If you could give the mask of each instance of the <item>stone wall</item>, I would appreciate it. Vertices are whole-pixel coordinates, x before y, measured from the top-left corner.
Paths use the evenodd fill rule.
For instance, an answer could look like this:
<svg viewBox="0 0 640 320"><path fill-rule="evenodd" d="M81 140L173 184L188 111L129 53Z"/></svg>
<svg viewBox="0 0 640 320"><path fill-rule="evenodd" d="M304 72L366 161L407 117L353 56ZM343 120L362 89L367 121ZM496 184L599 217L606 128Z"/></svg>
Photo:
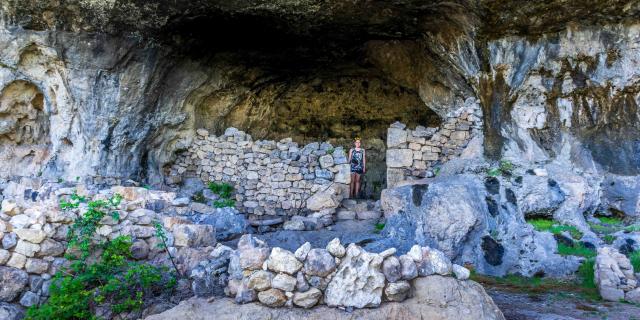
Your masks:
<svg viewBox="0 0 640 320"><path fill-rule="evenodd" d="M334 147L328 143L311 143L301 147L290 139L285 139L278 141L263 140L253 141L251 136L234 128L228 128L222 136L210 135L208 131L203 129L197 130L197 136L192 145L185 151L179 154L175 162L168 170L168 184L178 184L183 177L198 177L205 182L226 182L235 186L237 206L241 211L257 215L292 215L299 214L303 211L326 211L331 215L348 190L350 179L350 167L343 149Z"/></svg>
<svg viewBox="0 0 640 320"><path fill-rule="evenodd" d="M156 236L155 222L162 223L167 231L169 249L178 260L178 266L183 273L192 269L191 261L199 258L188 258L194 255L192 251L216 245L216 229L214 225L196 224L189 220L189 215L194 211L188 198L176 198L175 193L135 187L126 187L118 186L98 191L81 183L70 183L44 182L37 179L22 178L20 182L9 182L4 186L0 217L0 305L6 303L28 307L43 302L48 296L52 277L60 268L69 265L64 257L67 252L67 233L71 225L80 214L86 211L87 203L80 203L79 208L61 211L59 204L62 199L69 201L69 196L75 192L90 199L107 199L116 193L124 196L117 210L119 218L108 215L101 220L96 232L97 240L112 239L121 235L130 235L133 241L132 253L135 260L152 260L154 264L166 264L166 256L158 246L160 240Z"/></svg>
<svg viewBox="0 0 640 320"><path fill-rule="evenodd" d="M270 307L292 307L309 308L322 304L332 307L362 308L377 307L384 301L403 301L412 294L411 282L414 278L435 275L447 276L455 274L456 278L463 280L469 278L469 270L459 265L454 265L441 251L427 247L413 246L407 254L396 256L396 248L391 248L379 253L368 252L354 243L345 248L337 237L329 242L325 248L314 248L307 242L294 252L277 247L269 248L266 243L249 235L244 235L239 241L237 251L220 245L215 251L226 252L229 280L226 294L235 298L237 303L246 303L256 301Z"/></svg>
<svg viewBox="0 0 640 320"><path fill-rule="evenodd" d="M407 128L404 124L397 122L392 124L388 130L386 159L387 167L387 188L395 187L401 181L435 176L433 169L437 166L444 163L453 158L457 157L477 133L482 132L482 113L477 101L469 98L465 103L465 107L459 109L451 114L439 128L418 126L413 130Z"/></svg>

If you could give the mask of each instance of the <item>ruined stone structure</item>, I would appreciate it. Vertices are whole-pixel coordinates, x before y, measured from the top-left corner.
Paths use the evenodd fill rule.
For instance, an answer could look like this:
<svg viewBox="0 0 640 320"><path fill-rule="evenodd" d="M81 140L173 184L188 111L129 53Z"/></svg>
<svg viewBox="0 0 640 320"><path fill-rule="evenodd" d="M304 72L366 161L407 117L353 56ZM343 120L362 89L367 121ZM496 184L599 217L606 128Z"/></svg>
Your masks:
<svg viewBox="0 0 640 320"><path fill-rule="evenodd" d="M198 135L193 145L180 155L168 174L169 184L178 184L183 177L197 176L205 182L229 183L235 186L235 198L238 203L238 208L244 212L257 215L298 215L312 211L330 210L326 214L331 215L344 196L348 194L348 185L350 181L350 167L343 149L334 147L327 143L313 143L300 147L289 139L285 139L278 142L265 140L253 141L251 136L234 128L228 128L224 135L217 137L211 135L204 129L198 131Z"/></svg>
<svg viewBox="0 0 640 320"><path fill-rule="evenodd" d="M398 182L434 176L433 170L435 165L441 165L458 156L467 145L470 140L482 131L482 115L478 103L468 99L465 103L466 107L457 110L447 118L441 127L434 127L426 128L418 125L413 131L401 123L393 123L387 133L386 171L387 188L395 187Z"/></svg>

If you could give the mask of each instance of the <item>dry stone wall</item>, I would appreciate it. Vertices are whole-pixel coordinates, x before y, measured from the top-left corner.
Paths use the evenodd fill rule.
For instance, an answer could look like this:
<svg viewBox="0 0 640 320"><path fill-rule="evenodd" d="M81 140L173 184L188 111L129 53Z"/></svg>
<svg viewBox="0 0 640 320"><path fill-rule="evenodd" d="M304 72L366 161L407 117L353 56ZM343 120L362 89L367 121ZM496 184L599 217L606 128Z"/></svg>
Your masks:
<svg viewBox="0 0 640 320"><path fill-rule="evenodd" d="M391 248L379 253L368 252L354 243L344 247L337 237L329 242L325 248L314 248L307 242L294 252L277 247L269 248L266 243L250 235L244 235L240 240L235 251L220 245L215 250L228 253L229 261L229 279L226 294L235 298L236 303L246 303L256 301L270 307L291 307L310 308L322 304L334 307L358 308L377 307L384 301L403 301L411 295L412 289L411 281L418 277L426 277L434 275L445 276L455 275L460 281L469 278L469 270L461 266L453 264L441 251L427 247L413 246L407 254L396 256L396 248Z"/></svg>
<svg viewBox="0 0 640 320"><path fill-rule="evenodd" d="M73 192L84 196L88 199L107 199L116 193L124 196L117 210L118 218L108 214L101 220L96 232L96 240L112 239L121 235L128 235L133 238L132 255L135 260L151 260L158 264L166 263L166 256L158 246L161 240L156 237L155 221L163 224L167 235L169 249L178 260L178 265L182 272L189 272L200 259L197 252L209 253L204 249L216 245L216 228L212 225L192 223L187 217L189 213L195 211L187 198L177 198L175 193L142 188L117 186L98 191L80 183L72 186L66 186L62 183L44 182L33 179L24 178L19 182L9 182L4 189L0 213L0 303L8 303L27 307L44 302L49 295L49 287L54 274L69 263L64 257L67 252L67 233L71 225L80 214L86 211L88 203L80 203L79 208L61 211L59 204L62 199L68 201Z"/></svg>
<svg viewBox="0 0 640 320"><path fill-rule="evenodd" d="M434 167L458 156L476 134L482 131L482 114L477 101L469 99L463 108L453 112L445 121L441 127L428 127L418 126L413 130L407 128L404 124L397 122L392 124L388 130L386 158L387 170L387 188L392 188L402 181L434 176Z"/></svg>
<svg viewBox="0 0 640 320"><path fill-rule="evenodd" d="M237 206L241 211L257 215L295 215L304 210L317 212L324 211L331 215L348 191L348 185L350 181L350 168L343 148L334 148L331 144L314 142L301 147L289 138L278 141L263 140L253 141L251 136L234 128L228 128L222 136L210 135L207 130L198 129L196 138L186 151L179 154L174 164L168 170L168 184L178 184L183 177L194 176L205 182L226 182L235 186Z"/></svg>

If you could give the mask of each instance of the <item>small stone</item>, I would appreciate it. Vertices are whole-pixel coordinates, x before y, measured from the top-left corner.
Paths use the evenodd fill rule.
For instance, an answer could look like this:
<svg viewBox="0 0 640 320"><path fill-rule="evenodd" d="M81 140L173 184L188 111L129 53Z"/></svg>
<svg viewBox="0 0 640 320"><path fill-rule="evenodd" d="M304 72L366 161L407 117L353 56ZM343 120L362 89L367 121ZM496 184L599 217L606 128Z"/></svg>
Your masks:
<svg viewBox="0 0 640 320"><path fill-rule="evenodd" d="M40 257L51 256L59 256L63 254L65 250L65 246L60 243L50 239L45 239L40 245L40 251L38 252L38 256Z"/></svg>
<svg viewBox="0 0 640 320"><path fill-rule="evenodd" d="M287 221L283 224L283 228L284 230L301 231L305 230L305 226L303 221L298 219L294 219Z"/></svg>
<svg viewBox="0 0 640 320"><path fill-rule="evenodd" d="M408 297L411 287L408 281L399 281L401 282L388 283L384 290L387 300L399 302L404 300Z"/></svg>
<svg viewBox="0 0 640 320"><path fill-rule="evenodd" d="M188 206L191 201L187 197L183 197L181 198L176 198L171 202L172 206L179 207L183 207Z"/></svg>
<svg viewBox="0 0 640 320"><path fill-rule="evenodd" d="M23 306L26 307L30 307L38 304L39 300L39 298L37 294L30 291L26 291L20 299L19 303Z"/></svg>
<svg viewBox="0 0 640 320"><path fill-rule="evenodd" d="M17 242L18 241L17 236L15 233L11 232L12 233L5 234L3 238L2 239L2 245L3 249L7 249L8 250L16 246Z"/></svg>
<svg viewBox="0 0 640 320"><path fill-rule="evenodd" d="M422 262L417 265L418 269L418 274L421 276L426 276L434 274L447 275L451 273L452 269L452 264L450 260L440 251L432 248L426 247L422 248L423 253L423 257Z"/></svg>
<svg viewBox="0 0 640 320"><path fill-rule="evenodd" d="M383 273L388 282L396 282L402 278L402 269L400 261L397 257L391 256L384 260L382 268Z"/></svg>
<svg viewBox="0 0 640 320"><path fill-rule="evenodd" d="M274 288L279 289L283 291L288 292L294 291L297 282L296 278L293 277L289 275L283 274L282 273L277 275L272 279L271 283L271 287Z"/></svg>
<svg viewBox="0 0 640 320"><path fill-rule="evenodd" d="M401 255L399 259L401 266L401 271L402 279L407 280L411 280L417 277L418 273L416 265L414 261L410 256L406 255Z"/></svg>
<svg viewBox="0 0 640 320"><path fill-rule="evenodd" d="M640 287L639 287L635 289L627 292L625 295L625 299L627 302L636 303L640 303Z"/></svg>
<svg viewBox="0 0 640 320"><path fill-rule="evenodd" d="M149 246L146 241L142 240L137 240L135 241L134 241L131 247L131 254L134 259L138 260L142 260L147 258L149 254L150 249Z"/></svg>
<svg viewBox="0 0 640 320"><path fill-rule="evenodd" d="M296 292L293 297L293 304L300 307L305 308L310 308L316 305L322 296L322 292L316 288L311 288L304 292Z"/></svg>
<svg viewBox="0 0 640 320"><path fill-rule="evenodd" d="M256 300L256 291L252 289L249 289L246 284L243 283L238 287L236 289L235 303L242 304L252 302Z"/></svg>
<svg viewBox="0 0 640 320"><path fill-rule="evenodd" d="M210 225L182 224L174 226L173 230L174 240L174 245L178 247L189 247L212 246L216 245L215 231L214 226Z"/></svg>
<svg viewBox="0 0 640 320"><path fill-rule="evenodd" d="M418 245L414 245L407 254L414 262L418 262L422 261L422 248Z"/></svg>
<svg viewBox="0 0 640 320"><path fill-rule="evenodd" d="M0 249L0 265L4 265L10 258L11 254L8 250Z"/></svg>
<svg viewBox="0 0 640 320"><path fill-rule="evenodd" d="M295 251L294 255L298 260L302 262L306 259L308 254L311 249L311 244L308 242L306 242Z"/></svg>
<svg viewBox="0 0 640 320"><path fill-rule="evenodd" d="M16 252L28 257L32 257L34 256L36 255L34 254L40 250L40 246L39 245L28 242L21 239L16 246L14 250Z"/></svg>
<svg viewBox="0 0 640 320"><path fill-rule="evenodd" d="M7 199L3 199L1 205L1 212L7 215L12 216L18 215L20 212L20 210L15 201Z"/></svg>
<svg viewBox="0 0 640 320"><path fill-rule="evenodd" d="M273 273L268 271L260 270L253 273L249 278L247 285L248 288L258 291L262 291L266 290L270 288L273 277Z"/></svg>
<svg viewBox="0 0 640 320"><path fill-rule="evenodd" d="M339 238L335 238L329 242L326 247L327 251L334 256L339 258L343 257L346 253L346 251L345 247L341 245Z"/></svg>
<svg viewBox="0 0 640 320"><path fill-rule="evenodd" d="M27 258L23 255L19 253L14 252L9 260L6 264L6 266L14 268L21 269L24 267Z"/></svg>
<svg viewBox="0 0 640 320"><path fill-rule="evenodd" d="M270 290L263 291L258 293L258 300L263 304L270 307L281 307L286 303L287 299L286 295L280 290L276 289L268 289Z"/></svg>
<svg viewBox="0 0 640 320"><path fill-rule="evenodd" d="M310 287L304 276L304 273L301 271L297 273L296 278L296 289L301 292L306 292Z"/></svg>
<svg viewBox="0 0 640 320"><path fill-rule="evenodd" d="M283 272L291 275L295 273L302 268L302 263L289 251L275 246L272 250L268 260L267 261L269 270L277 272Z"/></svg>
<svg viewBox="0 0 640 320"><path fill-rule="evenodd" d="M28 258L25 265L25 270L29 273L41 274L46 273L49 267L49 264L45 261L40 259L36 259Z"/></svg>
<svg viewBox="0 0 640 320"><path fill-rule="evenodd" d="M470 274L470 271L466 268L462 266L455 264L454 263L452 269L457 279L461 280L465 280L469 278Z"/></svg>
<svg viewBox="0 0 640 320"><path fill-rule="evenodd" d="M8 267L4 267L0 266L0 284L2 284L0 287L0 301L7 302L11 301L17 297L23 290L27 286L29 278L27 273L24 271L19 269Z"/></svg>
<svg viewBox="0 0 640 320"><path fill-rule="evenodd" d="M386 258L391 256L395 254L397 250L396 248L389 248L379 253L379 255L383 258L381 259L386 259Z"/></svg>
<svg viewBox="0 0 640 320"><path fill-rule="evenodd" d="M340 220L352 220L356 218L356 214L354 211L344 210L339 210L336 215L337 219Z"/></svg>
<svg viewBox="0 0 640 320"><path fill-rule="evenodd" d="M20 239L22 239L31 243L38 244L42 242L45 238L46 237L46 233L45 232L41 230L27 229L14 229L14 231Z"/></svg>
<svg viewBox="0 0 640 320"><path fill-rule="evenodd" d="M383 214L379 211L373 210L368 210L366 211L362 211L356 212L357 218L360 220L366 220L379 219L382 215Z"/></svg>
<svg viewBox="0 0 640 320"><path fill-rule="evenodd" d="M316 248L309 251L305 264L305 272L307 275L324 277L328 275L336 269L336 264L333 256L325 249L320 249Z"/></svg>

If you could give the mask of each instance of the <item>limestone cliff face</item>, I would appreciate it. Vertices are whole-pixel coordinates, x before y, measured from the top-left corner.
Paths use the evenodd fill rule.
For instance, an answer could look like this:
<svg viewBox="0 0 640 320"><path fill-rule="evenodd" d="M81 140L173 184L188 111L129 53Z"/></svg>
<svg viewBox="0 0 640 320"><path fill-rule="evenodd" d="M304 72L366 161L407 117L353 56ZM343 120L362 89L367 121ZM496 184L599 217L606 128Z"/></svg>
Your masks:
<svg viewBox="0 0 640 320"><path fill-rule="evenodd" d="M475 98L485 110L485 156L494 159L508 157L525 162L560 160L593 172L636 175L640 169L638 137L640 89L639 25L631 23L639 15L637 1L550 2L544 5L524 6L518 1L461 1L456 3L433 1L365 2L321 1L187 1L183 2L109 1L57 1L33 0L3 2L0 38L0 176L39 175L70 178L88 175L116 176L162 183L162 168L193 139L196 128L203 127L218 133L234 125L258 138L281 138L289 136L300 142L329 139L345 146L354 135L364 135L378 163L383 163L386 126L398 120L410 125L435 125L470 98Z"/></svg>

